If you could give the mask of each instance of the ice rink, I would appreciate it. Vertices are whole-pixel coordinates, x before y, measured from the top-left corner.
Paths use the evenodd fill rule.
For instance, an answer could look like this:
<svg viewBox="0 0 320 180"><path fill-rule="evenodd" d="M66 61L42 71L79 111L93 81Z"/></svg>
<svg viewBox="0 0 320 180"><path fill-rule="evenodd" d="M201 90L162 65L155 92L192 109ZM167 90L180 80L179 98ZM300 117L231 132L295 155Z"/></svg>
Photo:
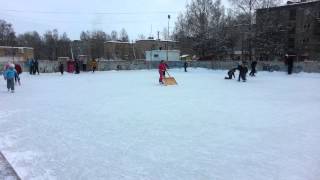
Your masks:
<svg viewBox="0 0 320 180"><path fill-rule="evenodd" d="M227 72L201 69L190 69L187 74L181 69L175 69L170 71L177 81L179 86L159 86L157 70L127 71L119 71L73 74L43 74L33 76L23 73L21 77L22 86L16 88L16 93L7 93L4 79L0 80L0 149L23 179L46 179L83 180L87 179L128 180L318 180L320 175L320 74L301 73L289 76L282 72L259 72L256 78L251 78L245 83L234 80L223 80Z"/></svg>

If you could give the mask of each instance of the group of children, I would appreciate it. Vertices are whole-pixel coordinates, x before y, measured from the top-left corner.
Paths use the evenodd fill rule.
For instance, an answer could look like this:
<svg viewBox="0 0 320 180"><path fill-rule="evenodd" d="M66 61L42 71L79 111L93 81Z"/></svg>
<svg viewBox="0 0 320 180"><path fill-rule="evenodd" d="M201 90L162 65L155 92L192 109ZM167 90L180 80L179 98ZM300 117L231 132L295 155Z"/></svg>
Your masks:
<svg viewBox="0 0 320 180"><path fill-rule="evenodd" d="M74 64L75 66L75 74L79 74L80 72L80 61L76 60L74 63L76 64ZM98 64L96 60L94 58L91 62L92 71L93 73L95 72L97 68L97 64ZM61 60L59 63L59 71L61 74L62 76L65 70L64 69L64 64ZM87 70L86 65L87 64L83 64L82 68L84 72L85 71Z"/></svg>
<svg viewBox="0 0 320 180"><path fill-rule="evenodd" d="M248 71L248 69L246 65L248 63L244 62L240 62L237 68L233 68L228 71L228 76L224 79L230 80L237 77L235 77L235 73L238 69L239 73L239 75L238 79L239 83L242 79L243 82L246 82L247 78L246 78ZM159 79L159 83L162 84L163 84L163 80L168 67L167 63L163 60L162 60L159 65L158 67L159 75L160 75ZM253 61L251 64L251 71L249 75L254 77L257 71L256 72L257 61ZM184 64L185 73L187 70L188 65L186 61Z"/></svg>
<svg viewBox="0 0 320 180"><path fill-rule="evenodd" d="M21 85L20 81L20 77L18 76L22 73L22 69L20 65L19 64L7 63L4 68L4 72L3 74L4 78L7 82L7 88L9 93L11 91L13 93L14 93L15 87L15 83L19 83L17 84Z"/></svg>
<svg viewBox="0 0 320 180"><path fill-rule="evenodd" d="M7 87L8 91L14 92L14 87L15 83L19 83L20 86L20 79L19 75L22 73L22 69L20 65L16 64L9 63L5 65L4 78L7 82ZM235 78L235 73L238 69L239 73L239 76L238 81L240 82L241 80L246 83L246 78L248 71L248 69L245 62L240 62L237 68L233 68L228 71L228 77L224 78L229 80ZM165 74L168 68L168 64L163 60L159 64L158 68L160 77L159 78L159 83L163 85L163 80L165 76ZM251 64L251 71L249 75L251 76L255 76L257 63L258 62L254 61ZM93 73L95 71L97 67L97 63L94 59L91 63ZM59 71L60 71L62 75L64 71L64 66L62 62L60 62L59 67ZM36 70L34 72L35 64L33 64L33 71L30 70L30 74L35 74ZM187 68L188 65L184 64L185 72L187 72L186 68ZM79 73L79 64L78 67L75 73Z"/></svg>
<svg viewBox="0 0 320 180"><path fill-rule="evenodd" d="M225 77L225 79L230 80L237 77L235 77L235 73L238 69L239 73L238 79L239 83L242 79L243 82L246 82L246 78L248 71L248 69L246 65L246 62L240 62L237 68L233 68L228 71L228 77ZM256 72L257 61L253 61L251 64L251 73L250 71L249 75L254 77Z"/></svg>

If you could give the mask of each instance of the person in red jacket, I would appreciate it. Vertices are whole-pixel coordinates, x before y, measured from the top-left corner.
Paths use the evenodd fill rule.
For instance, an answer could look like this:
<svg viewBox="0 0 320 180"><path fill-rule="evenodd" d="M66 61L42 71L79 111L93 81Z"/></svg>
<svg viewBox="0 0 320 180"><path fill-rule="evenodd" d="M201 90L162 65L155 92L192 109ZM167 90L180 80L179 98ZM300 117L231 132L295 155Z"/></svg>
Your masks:
<svg viewBox="0 0 320 180"><path fill-rule="evenodd" d="M22 66L21 68L20 64L13 64L15 65L15 69L17 73L15 77L15 83L19 82L17 83L20 85L21 84L20 81L20 75L22 72Z"/></svg>
<svg viewBox="0 0 320 180"><path fill-rule="evenodd" d="M158 67L160 78L159 79L159 83L162 84L163 84L163 79L165 76L165 72L167 68L166 63L162 60L159 65Z"/></svg>

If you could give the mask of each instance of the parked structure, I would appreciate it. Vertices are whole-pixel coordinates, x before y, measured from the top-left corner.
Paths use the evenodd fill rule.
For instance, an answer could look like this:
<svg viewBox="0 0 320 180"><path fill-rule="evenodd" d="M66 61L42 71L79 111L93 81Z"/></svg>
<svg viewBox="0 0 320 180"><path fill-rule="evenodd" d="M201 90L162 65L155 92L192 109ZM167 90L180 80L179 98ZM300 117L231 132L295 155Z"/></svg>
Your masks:
<svg viewBox="0 0 320 180"><path fill-rule="evenodd" d="M320 61L320 1L309 1L303 0L299 2L294 2L288 1L286 5L277 7L261 9L257 9L256 26L256 55L261 60L267 60L283 58L286 53L297 55L297 60L316 60Z"/></svg>
<svg viewBox="0 0 320 180"><path fill-rule="evenodd" d="M29 58L34 58L34 53L33 48L29 47L16 47L4 46L0 46L0 62L15 61L25 61Z"/></svg>
<svg viewBox="0 0 320 180"><path fill-rule="evenodd" d="M137 41L133 43L127 42L113 41L109 41L105 42L104 46L104 58L110 60L127 60L142 59L146 59L146 51L160 50L161 51L171 50L175 50L179 49L177 41L168 41L160 40L148 39L146 40L137 40Z"/></svg>
<svg viewBox="0 0 320 180"><path fill-rule="evenodd" d="M135 45L136 55L137 59L146 59L145 54L146 51L159 50L178 50L179 48L179 43L176 41L167 40L163 40L157 39L159 40L150 39L146 39L148 40L140 40L136 41Z"/></svg>
<svg viewBox="0 0 320 180"><path fill-rule="evenodd" d="M149 61L159 61L163 60L174 61L179 61L180 59L180 51L178 50L150 50L152 51L147 51L145 52L146 60Z"/></svg>

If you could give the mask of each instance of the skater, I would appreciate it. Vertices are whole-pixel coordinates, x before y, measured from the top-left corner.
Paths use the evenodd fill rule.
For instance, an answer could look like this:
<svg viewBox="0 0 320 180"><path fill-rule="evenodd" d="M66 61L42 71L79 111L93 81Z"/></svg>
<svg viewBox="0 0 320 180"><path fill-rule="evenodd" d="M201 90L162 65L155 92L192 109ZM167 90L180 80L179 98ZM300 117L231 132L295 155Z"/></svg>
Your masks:
<svg viewBox="0 0 320 180"><path fill-rule="evenodd" d="M161 60L161 61L158 67L160 78L159 79L159 83L162 84L163 84L163 78L165 77L165 73L167 68L166 64L164 60Z"/></svg>
<svg viewBox="0 0 320 180"><path fill-rule="evenodd" d="M92 70L93 74L96 70L97 66L97 62L94 58L91 62Z"/></svg>
<svg viewBox="0 0 320 180"><path fill-rule="evenodd" d="M39 76L39 63L37 59L35 61L34 59L33 65L34 69L33 67L33 74L35 75L37 72Z"/></svg>
<svg viewBox="0 0 320 180"><path fill-rule="evenodd" d="M14 64L16 72L17 72L15 78L15 83L19 83L17 84L21 85L20 80L20 74L22 73L22 69L20 65L21 64Z"/></svg>
<svg viewBox="0 0 320 180"><path fill-rule="evenodd" d="M75 62L75 74L79 74L80 72L80 67L79 62L77 59Z"/></svg>
<svg viewBox="0 0 320 180"><path fill-rule="evenodd" d="M4 78L7 82L7 88L9 93L10 91L10 89L13 94L14 92L14 79L17 74L16 70L14 68L14 64L10 64L9 68L4 72Z"/></svg>
<svg viewBox="0 0 320 180"><path fill-rule="evenodd" d="M239 75L238 79L239 83L241 78L243 82L246 82L246 77L248 70L248 69L245 64L246 63L240 63L240 64L237 69L239 70Z"/></svg>
<svg viewBox="0 0 320 180"><path fill-rule="evenodd" d="M27 63L29 68L29 72L31 76L32 75L34 70L34 63L33 65L34 61L32 59L28 59L28 63Z"/></svg>
<svg viewBox="0 0 320 180"><path fill-rule="evenodd" d="M185 72L187 72L188 64L186 60L184 63L184 68Z"/></svg>
<svg viewBox="0 0 320 180"><path fill-rule="evenodd" d="M257 61L253 61L251 64L251 72L249 74L250 76L255 77L255 73L258 71L256 71Z"/></svg>
<svg viewBox="0 0 320 180"><path fill-rule="evenodd" d="M225 77L225 79L230 80L237 77L235 77L235 70L236 72L237 68L232 68L234 69L230 69L228 72L228 77Z"/></svg>
<svg viewBox="0 0 320 180"><path fill-rule="evenodd" d="M3 71L6 71L9 67L11 63L9 62L5 64Z"/></svg>
<svg viewBox="0 0 320 180"><path fill-rule="evenodd" d="M87 58L84 58L82 64L83 71L86 72L87 70Z"/></svg>
<svg viewBox="0 0 320 180"><path fill-rule="evenodd" d="M287 66L288 66L288 75L291 75L293 70L294 60L293 61L293 56L291 55L286 54L285 58Z"/></svg>
<svg viewBox="0 0 320 180"><path fill-rule="evenodd" d="M62 76L64 72L64 65L61 61L59 65L59 70L61 74Z"/></svg>

